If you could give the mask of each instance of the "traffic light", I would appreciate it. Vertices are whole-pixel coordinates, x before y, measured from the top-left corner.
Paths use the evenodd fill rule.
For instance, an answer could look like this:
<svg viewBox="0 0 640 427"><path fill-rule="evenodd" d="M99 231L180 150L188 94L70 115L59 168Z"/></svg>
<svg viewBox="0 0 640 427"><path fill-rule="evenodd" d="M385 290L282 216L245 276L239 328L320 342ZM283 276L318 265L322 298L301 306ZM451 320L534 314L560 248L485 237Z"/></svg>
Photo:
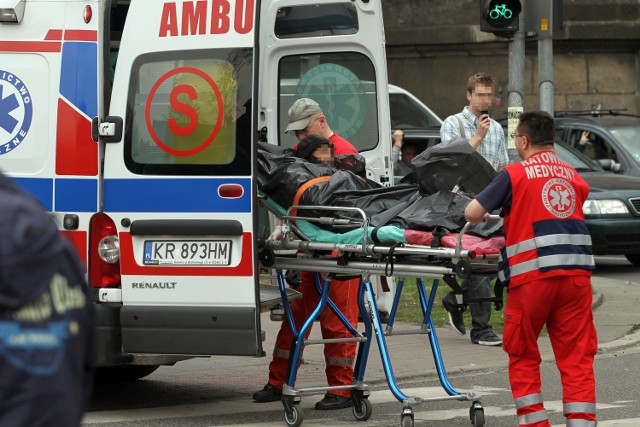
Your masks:
<svg viewBox="0 0 640 427"><path fill-rule="evenodd" d="M486 32L490 32L498 36L510 36L519 30L519 15L522 9L521 4L519 0L480 0L481 26L481 31Z"/></svg>

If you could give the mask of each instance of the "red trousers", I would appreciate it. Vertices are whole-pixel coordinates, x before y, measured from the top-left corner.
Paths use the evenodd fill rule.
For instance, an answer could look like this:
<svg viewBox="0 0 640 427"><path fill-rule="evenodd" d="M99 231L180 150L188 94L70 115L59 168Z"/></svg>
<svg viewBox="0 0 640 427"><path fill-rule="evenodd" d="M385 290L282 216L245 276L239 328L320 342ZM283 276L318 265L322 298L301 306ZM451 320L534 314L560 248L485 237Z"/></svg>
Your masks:
<svg viewBox="0 0 640 427"><path fill-rule="evenodd" d="M596 427L596 397L593 364L597 346L597 336L593 320L591 283L589 277L571 276L561 276L537 281L509 288L504 320L503 346L509 357L509 374L512 392L515 402L520 426L550 427L544 407L541 391L540 366L541 360L537 342L542 327L546 324L563 386L563 412L570 426L572 419L582 423L575 425Z"/></svg>
<svg viewBox="0 0 640 427"><path fill-rule="evenodd" d="M333 386L351 385L353 381L353 364L356 353L356 342L324 344L325 368L328 385ZM269 366L269 383L282 390L285 378L293 336L286 317L278 333L273 354L273 358ZM344 281L332 280L329 291L329 297L355 329L357 328L358 318L357 296L360 278ZM292 301L291 310L295 325L298 330L317 305L320 297L313 282L313 274L308 272L301 272L301 284L296 290L302 293L302 298ZM322 311L319 316L321 331L324 339L345 338L353 336L327 305ZM346 396L350 396L350 390L335 390L330 393Z"/></svg>

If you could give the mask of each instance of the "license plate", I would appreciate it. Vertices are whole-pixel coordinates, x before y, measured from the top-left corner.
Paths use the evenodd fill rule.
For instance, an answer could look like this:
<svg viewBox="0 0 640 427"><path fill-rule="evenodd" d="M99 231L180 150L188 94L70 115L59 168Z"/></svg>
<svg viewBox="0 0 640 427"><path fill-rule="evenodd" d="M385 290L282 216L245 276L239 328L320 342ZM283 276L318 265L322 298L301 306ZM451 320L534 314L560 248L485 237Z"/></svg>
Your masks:
<svg viewBox="0 0 640 427"><path fill-rule="evenodd" d="M200 240L194 241L184 240L178 241L172 240L168 241L150 240L144 241L144 257L143 261L144 265L214 265L225 266L230 264L231 256L231 241L219 240Z"/></svg>

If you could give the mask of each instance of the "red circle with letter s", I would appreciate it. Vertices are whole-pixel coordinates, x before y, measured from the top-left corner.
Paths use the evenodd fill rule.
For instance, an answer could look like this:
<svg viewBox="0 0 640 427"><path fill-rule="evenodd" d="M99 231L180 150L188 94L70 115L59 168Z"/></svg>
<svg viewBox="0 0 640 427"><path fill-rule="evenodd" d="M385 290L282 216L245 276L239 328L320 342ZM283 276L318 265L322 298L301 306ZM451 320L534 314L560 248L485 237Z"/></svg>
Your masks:
<svg viewBox="0 0 640 427"><path fill-rule="evenodd" d="M218 87L212 78L203 71L193 67L179 67L168 72L161 76L151 89L149 93L145 107L145 117L147 128L152 139L161 149L170 154L177 156L189 156L197 154L211 144L221 128L224 113L222 96ZM161 85L168 79L182 73L192 74L204 80L214 93L218 106L218 112L214 126L210 134L200 143L191 149L179 150L171 147L161 140L154 129L151 118L151 107L156 93ZM197 99L198 93L192 84L179 84L173 87L169 95L169 102L172 109L177 113L187 117L189 121L184 125L179 124L175 118L167 119L168 128L174 134L181 137L189 136L197 129L199 122L198 113L194 107L179 100L179 96L184 94L192 101Z"/></svg>

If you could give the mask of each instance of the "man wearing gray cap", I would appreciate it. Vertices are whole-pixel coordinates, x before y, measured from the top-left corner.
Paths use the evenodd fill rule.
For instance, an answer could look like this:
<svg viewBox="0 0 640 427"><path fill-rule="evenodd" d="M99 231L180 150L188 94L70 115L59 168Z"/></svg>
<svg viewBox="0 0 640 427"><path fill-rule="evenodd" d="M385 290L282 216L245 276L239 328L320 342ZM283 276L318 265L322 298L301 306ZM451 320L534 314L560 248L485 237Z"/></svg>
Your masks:
<svg viewBox="0 0 640 427"><path fill-rule="evenodd" d="M294 132L299 141L309 135L317 135L328 139L334 144L334 156L358 153L355 147L349 142L337 134L331 129L319 104L315 101L309 98L300 98L293 103L288 112L289 124L284 132ZM297 144L292 148L297 149Z"/></svg>
<svg viewBox="0 0 640 427"><path fill-rule="evenodd" d="M306 97L296 100L288 112L289 122L286 132L294 131L299 142L312 135L321 136L315 142L312 137L302 143L320 143L324 137L333 144L333 155L358 154L354 146L331 130L318 103ZM285 382L293 334L286 318L282 323L275 342L272 361L269 366L269 379L264 388L253 394L253 399L260 403L276 401L282 399L282 389ZM356 355L356 342L351 342L325 343L325 373L329 387L351 386L354 376L353 365ZM357 294L360 278L332 279L328 297L346 317L353 327L357 328L358 318ZM319 296L316 290L312 273L304 271L301 274L301 283L296 289L303 297L291 302L291 314L298 327L306 320L317 304ZM325 307L319 316L323 339L342 339L352 337L345 326L329 308ZM353 405L349 389L334 390L328 392L314 407L318 410L332 410L348 408ZM276 233L268 238L272 239L280 238ZM298 142L293 148L297 150Z"/></svg>

